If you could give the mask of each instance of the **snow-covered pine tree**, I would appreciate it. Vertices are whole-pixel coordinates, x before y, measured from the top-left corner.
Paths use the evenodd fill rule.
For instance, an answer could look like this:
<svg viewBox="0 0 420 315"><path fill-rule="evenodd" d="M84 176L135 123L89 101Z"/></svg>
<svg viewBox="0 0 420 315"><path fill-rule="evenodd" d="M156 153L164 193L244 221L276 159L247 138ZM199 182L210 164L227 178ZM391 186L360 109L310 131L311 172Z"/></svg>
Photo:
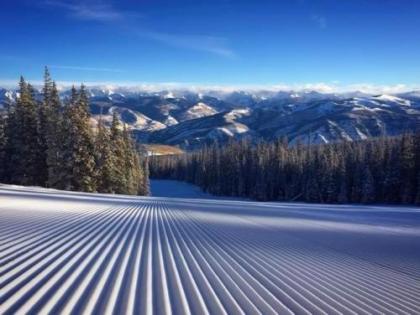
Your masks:
<svg viewBox="0 0 420 315"><path fill-rule="evenodd" d="M52 79L49 71L47 67L45 67L43 93L43 99L39 113L39 132L42 163L43 163L43 179L47 187L59 188L59 173L60 173L63 161L60 160L62 147L61 149L63 132L62 131L62 118L61 103L56 84Z"/></svg>
<svg viewBox="0 0 420 315"><path fill-rule="evenodd" d="M0 116L0 181L25 185L37 185L69 190L92 192L96 191L135 194L149 194L147 161L140 157L135 144L127 130L123 132L118 118L115 112L111 129L104 127L102 120L98 127L98 133L95 138L90 121L89 100L86 88L82 85L79 92L73 86L70 98L66 105L62 107L56 84L51 78L48 68L45 67L43 93L43 100L40 105L35 101L34 90L22 77L19 86L19 96L17 102L8 106L5 120Z"/></svg>
<svg viewBox="0 0 420 315"><path fill-rule="evenodd" d="M138 195L141 195L146 196L150 194L149 169L149 165L148 158L146 157L142 159L138 154L143 172L143 176L140 187L139 188Z"/></svg>
<svg viewBox="0 0 420 315"><path fill-rule="evenodd" d="M114 110L113 117L111 127L111 140L112 150L115 157L115 185L112 189L117 193L121 193L119 194L127 193L127 186L128 186L125 167L126 169L125 156L126 151L125 149L125 145L121 129L121 125L120 121L116 112Z"/></svg>
<svg viewBox="0 0 420 315"><path fill-rule="evenodd" d="M85 88L82 84L79 95L75 103L71 104L73 110L71 116L73 144L73 172L72 183L73 189L80 191L91 192L96 191L95 170L96 172L95 162L93 136L92 129L90 123L90 114L88 110L88 99Z"/></svg>
<svg viewBox="0 0 420 315"><path fill-rule="evenodd" d="M96 169L94 153L93 133L90 124L90 115L86 110L87 106L85 100L87 99L86 92L83 87L79 94L73 86L69 103L64 110L64 114L62 126L62 148L61 152L62 156L62 170L59 176L58 183L61 189L91 192L96 191Z"/></svg>
<svg viewBox="0 0 420 315"><path fill-rule="evenodd" d="M140 167L140 162L136 153L133 146L132 141L125 124L124 124L123 128L124 156L124 174L126 185L125 189L127 194L137 194L138 191L141 184L142 176L143 178L142 170Z"/></svg>
<svg viewBox="0 0 420 315"><path fill-rule="evenodd" d="M64 162L63 157L63 145L66 136L63 131L63 119L62 106L56 84L53 81L51 89L48 110L46 130L46 136L45 136L47 145L46 160L48 171L48 175L47 186L52 187L58 187L60 178L58 175L61 171Z"/></svg>
<svg viewBox="0 0 420 315"><path fill-rule="evenodd" d="M96 173L97 177L97 188L98 192L109 193L115 193L115 187L117 182L116 175L117 177L116 166L116 158L113 152L111 145L111 139L109 130L105 126L101 117L98 123L97 133L95 141L95 149L96 165L97 169Z"/></svg>
<svg viewBox="0 0 420 315"><path fill-rule="evenodd" d="M8 139L10 151L9 163L10 169L10 182L25 185L43 185L40 181L40 167L39 163L40 159L40 152L38 126L38 113L36 104L33 93L33 88L21 77L19 85L19 96L14 107L12 115L9 116L11 129L8 134Z"/></svg>
<svg viewBox="0 0 420 315"><path fill-rule="evenodd" d="M72 187L73 169L74 162L73 158L73 154L74 148L76 144L74 135L76 132L72 123L75 119L74 117L76 114L75 105L77 101L78 95L76 88L73 86L71 90L70 100L64 105L63 112L63 117L61 129L61 137L62 141L60 147L60 151L61 167L59 171L56 175L56 188L60 189L69 190L75 189Z"/></svg>
<svg viewBox="0 0 420 315"><path fill-rule="evenodd" d="M0 113L0 182L4 182L5 180L5 175L6 155L6 142L5 127L6 129L5 123L5 119L2 113Z"/></svg>
<svg viewBox="0 0 420 315"><path fill-rule="evenodd" d="M3 179L5 183L12 183L12 174L13 166L11 158L14 154L15 138L17 134L16 132L18 128L16 122L16 108L15 104L10 104L7 108L6 115L4 119L4 128L5 142L4 155L5 153L4 160L4 168Z"/></svg>
<svg viewBox="0 0 420 315"><path fill-rule="evenodd" d="M48 185L48 175L47 154L48 148L47 139L49 132L49 120L51 112L51 100L52 80L49 71L47 67L45 67L44 74L44 85L42 90L43 98L41 105L38 111L39 118L38 119L38 127L40 155L40 175L41 179L44 184Z"/></svg>

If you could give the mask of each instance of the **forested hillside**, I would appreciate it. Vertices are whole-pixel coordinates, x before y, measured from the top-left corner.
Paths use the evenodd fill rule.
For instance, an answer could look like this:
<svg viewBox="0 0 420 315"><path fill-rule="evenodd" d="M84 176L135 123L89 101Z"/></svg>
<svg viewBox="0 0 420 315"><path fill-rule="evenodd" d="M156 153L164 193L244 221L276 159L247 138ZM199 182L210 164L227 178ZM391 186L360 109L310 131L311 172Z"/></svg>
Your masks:
<svg viewBox="0 0 420 315"><path fill-rule="evenodd" d="M403 203L407 204L420 203L420 133L394 137L380 138L362 141L306 146L301 145L289 146L287 142L280 140L274 143L261 142L256 145L246 141L232 142L225 146L213 145L192 153L178 156L153 157L150 162L151 177L177 179L187 181L198 185L208 192L219 195L247 197L259 200L299 201L329 203Z"/></svg>
<svg viewBox="0 0 420 315"><path fill-rule="evenodd" d="M62 105L55 82L53 82L46 68L44 85L42 93L43 98L41 102L36 100L33 87L21 77L17 100L8 107L6 113L0 116L0 182L24 185L31 185L78 191L135 194L148 195L148 174L147 163L141 159L137 151L136 146L127 129L121 123L114 114L111 128L105 127L101 120L96 124L92 125L89 109L89 102L85 87L82 85L78 91L73 86L68 102Z"/></svg>

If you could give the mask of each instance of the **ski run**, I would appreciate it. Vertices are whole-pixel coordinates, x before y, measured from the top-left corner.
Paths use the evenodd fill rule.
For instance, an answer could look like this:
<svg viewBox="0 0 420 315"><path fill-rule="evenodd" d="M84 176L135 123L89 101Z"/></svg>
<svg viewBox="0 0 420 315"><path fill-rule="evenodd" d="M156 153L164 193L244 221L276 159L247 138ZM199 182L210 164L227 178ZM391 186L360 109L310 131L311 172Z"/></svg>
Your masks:
<svg viewBox="0 0 420 315"><path fill-rule="evenodd" d="M236 200L160 197L136 197L80 193L13 186L0 186L0 314L420 314L420 208L411 207L323 205L291 203L262 203Z"/></svg>

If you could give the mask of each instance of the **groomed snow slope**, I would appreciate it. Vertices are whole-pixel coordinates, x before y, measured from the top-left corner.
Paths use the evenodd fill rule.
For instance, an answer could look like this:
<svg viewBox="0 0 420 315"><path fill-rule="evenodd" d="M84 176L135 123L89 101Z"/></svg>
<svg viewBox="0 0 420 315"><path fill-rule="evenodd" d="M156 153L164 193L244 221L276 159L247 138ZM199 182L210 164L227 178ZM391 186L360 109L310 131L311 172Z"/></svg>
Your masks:
<svg viewBox="0 0 420 315"><path fill-rule="evenodd" d="M411 314L420 313L420 208L337 206L171 198L158 197L142 198L62 192L44 189L0 186L0 314L80 314L161 314L165 313L188 314L276 314L327 314Z"/></svg>

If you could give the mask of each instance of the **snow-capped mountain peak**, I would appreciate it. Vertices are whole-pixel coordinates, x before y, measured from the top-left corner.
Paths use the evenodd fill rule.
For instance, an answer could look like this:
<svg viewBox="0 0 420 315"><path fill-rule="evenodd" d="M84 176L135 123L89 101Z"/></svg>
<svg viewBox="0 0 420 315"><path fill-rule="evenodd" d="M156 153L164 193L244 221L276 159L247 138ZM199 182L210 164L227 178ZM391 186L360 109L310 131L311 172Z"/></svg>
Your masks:
<svg viewBox="0 0 420 315"><path fill-rule="evenodd" d="M327 143L340 140L347 141L363 139L374 136L397 134L418 128L420 124L420 90L394 95L388 94L372 95L361 92L355 92L338 94L317 92L312 90L290 91L223 91L213 90L209 91L173 90L158 91L144 90L128 87L101 86L87 88L90 99L90 106L93 118L97 119L101 113L105 121L111 120L112 112L116 111L122 120L141 141L177 145L190 148L214 141L222 142L231 137L241 137L262 138L268 140L286 136L291 143ZM18 93L14 90L0 88L0 111L5 109L5 105L16 100ZM69 88L60 90L63 102L67 102L70 94ZM37 90L35 95L38 101L42 100L41 90Z"/></svg>
<svg viewBox="0 0 420 315"><path fill-rule="evenodd" d="M407 106L411 106L411 102L409 100L403 99L399 97L391 95L383 94L384 95L375 96L374 99L387 103L398 104L396 105Z"/></svg>

